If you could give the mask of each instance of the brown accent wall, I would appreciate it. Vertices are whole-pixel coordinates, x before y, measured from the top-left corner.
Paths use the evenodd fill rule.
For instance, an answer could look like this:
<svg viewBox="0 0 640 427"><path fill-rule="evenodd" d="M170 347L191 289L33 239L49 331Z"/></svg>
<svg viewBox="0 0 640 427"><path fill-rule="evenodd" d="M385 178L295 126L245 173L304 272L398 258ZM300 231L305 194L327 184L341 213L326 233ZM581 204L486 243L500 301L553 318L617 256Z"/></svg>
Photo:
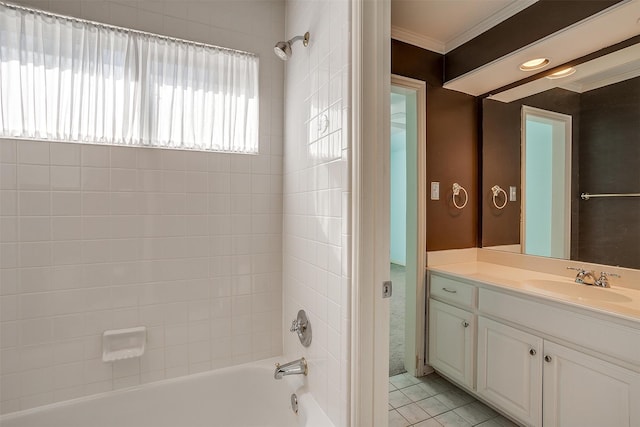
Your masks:
<svg viewBox="0 0 640 427"><path fill-rule="evenodd" d="M427 196L427 250L439 250L476 247L478 231L478 175L477 106L475 97L466 94L437 87L429 87L427 93L427 190L432 181L440 181L440 200L431 200ZM455 181L467 189L469 197L468 205L460 211L452 204L452 186Z"/></svg>
<svg viewBox="0 0 640 427"><path fill-rule="evenodd" d="M629 80L584 93L581 97L580 162L579 191L593 193L640 193L640 77ZM577 256L579 260L640 269L640 198L622 198L579 200L579 244Z"/></svg>
<svg viewBox="0 0 640 427"><path fill-rule="evenodd" d="M520 198L521 176L520 172L521 154L521 133L520 118L521 104L517 102L505 103L484 99L482 106L482 124L483 128L482 151L483 164L482 169L482 181L480 194L482 198L482 246L512 245L520 243ZM495 185L499 185L508 192L508 186L513 185L517 186L517 196L518 202L510 202L501 210L494 208L492 202L492 195L490 188Z"/></svg>
<svg viewBox="0 0 640 427"><path fill-rule="evenodd" d="M392 39L391 42L391 72L394 74L412 78L426 82L428 85L441 87L443 83L444 57L443 55L406 43Z"/></svg>
<svg viewBox="0 0 640 427"><path fill-rule="evenodd" d="M477 247L478 221L477 199L478 189L477 106L475 97L442 88L443 56L396 40L392 40L391 53L392 73L427 82L427 148L427 189L429 190L431 181L440 181L440 200L432 201L427 193L427 250L441 250L473 247ZM454 182L460 183L469 193L469 202L463 210L456 209L451 202L452 193L451 188Z"/></svg>
<svg viewBox="0 0 640 427"><path fill-rule="evenodd" d="M581 116L580 111L580 94L562 89L554 89L509 103L504 103L487 99L483 100L482 123L483 127L482 154L483 167L482 174L482 246L508 245L520 243L521 172L521 109L523 105L552 111L572 116L572 204L572 227L571 249L572 257L576 253L579 238L577 233L578 213L578 186L579 166L578 158ZM493 208L491 187L497 184L507 191L510 185L517 185L517 202L508 202L503 210Z"/></svg>

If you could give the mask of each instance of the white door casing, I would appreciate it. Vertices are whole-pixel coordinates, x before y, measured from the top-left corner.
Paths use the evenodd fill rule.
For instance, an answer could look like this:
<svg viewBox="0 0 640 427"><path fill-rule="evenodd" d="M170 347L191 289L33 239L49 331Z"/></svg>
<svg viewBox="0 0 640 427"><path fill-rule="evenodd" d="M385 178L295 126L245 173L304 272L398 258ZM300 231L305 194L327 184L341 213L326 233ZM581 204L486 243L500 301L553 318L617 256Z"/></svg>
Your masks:
<svg viewBox="0 0 640 427"><path fill-rule="evenodd" d="M411 185L407 184L407 248L406 253L407 261L406 280L405 367L410 374L417 376L426 375L425 333L427 329L426 308L426 82L396 75L391 75L391 84L414 92L416 97L416 136L415 159L407 157L407 163L414 162L412 166L415 171L415 183ZM408 163L407 168L408 177L410 168ZM411 123L407 118L407 127Z"/></svg>
<svg viewBox="0 0 640 427"><path fill-rule="evenodd" d="M382 282L389 279L389 160L390 120L389 104L390 82L390 0L353 0L351 11L351 101L352 113L350 138L352 142L351 165L352 262L350 383L351 387L351 426L387 427L388 423L389 301L382 298Z"/></svg>

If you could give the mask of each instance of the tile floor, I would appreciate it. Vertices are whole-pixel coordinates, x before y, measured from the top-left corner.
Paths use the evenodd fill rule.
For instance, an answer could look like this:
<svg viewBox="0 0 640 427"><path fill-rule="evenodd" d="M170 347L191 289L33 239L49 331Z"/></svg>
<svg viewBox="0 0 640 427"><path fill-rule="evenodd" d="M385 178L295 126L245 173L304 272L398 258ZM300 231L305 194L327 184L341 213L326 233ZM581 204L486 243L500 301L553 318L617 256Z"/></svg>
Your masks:
<svg viewBox="0 0 640 427"><path fill-rule="evenodd" d="M389 377L389 427L469 427L473 426L486 427L518 427L514 423L502 416L467 393L435 373L420 378L416 378L406 373Z"/></svg>

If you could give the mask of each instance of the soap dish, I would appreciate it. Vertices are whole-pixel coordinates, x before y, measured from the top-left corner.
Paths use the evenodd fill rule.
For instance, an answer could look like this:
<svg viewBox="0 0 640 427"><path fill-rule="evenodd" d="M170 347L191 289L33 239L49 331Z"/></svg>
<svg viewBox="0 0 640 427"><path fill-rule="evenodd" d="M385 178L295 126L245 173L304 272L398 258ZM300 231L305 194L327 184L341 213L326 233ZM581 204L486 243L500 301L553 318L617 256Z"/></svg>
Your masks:
<svg viewBox="0 0 640 427"><path fill-rule="evenodd" d="M102 361L109 362L138 357L144 354L146 343L146 326L115 330L108 330L103 333L103 348Z"/></svg>

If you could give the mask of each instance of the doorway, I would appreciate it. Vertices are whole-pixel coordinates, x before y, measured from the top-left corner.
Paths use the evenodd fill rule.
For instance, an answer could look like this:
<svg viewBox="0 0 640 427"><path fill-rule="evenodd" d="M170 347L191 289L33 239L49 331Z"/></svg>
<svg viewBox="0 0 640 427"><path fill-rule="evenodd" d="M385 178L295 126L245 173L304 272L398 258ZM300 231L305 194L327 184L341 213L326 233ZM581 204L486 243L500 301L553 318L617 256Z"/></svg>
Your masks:
<svg viewBox="0 0 640 427"><path fill-rule="evenodd" d="M394 289L390 304L389 353L389 376L406 372L414 376L424 375L425 365L425 251L426 243L425 222L425 173L426 87L424 82L398 76L392 76L390 99L390 237L389 263L390 275Z"/></svg>
<svg viewBox="0 0 640 427"><path fill-rule="evenodd" d="M521 236L522 253L532 255L568 259L570 254L571 150L571 116L530 107L522 106L522 213Z"/></svg>

